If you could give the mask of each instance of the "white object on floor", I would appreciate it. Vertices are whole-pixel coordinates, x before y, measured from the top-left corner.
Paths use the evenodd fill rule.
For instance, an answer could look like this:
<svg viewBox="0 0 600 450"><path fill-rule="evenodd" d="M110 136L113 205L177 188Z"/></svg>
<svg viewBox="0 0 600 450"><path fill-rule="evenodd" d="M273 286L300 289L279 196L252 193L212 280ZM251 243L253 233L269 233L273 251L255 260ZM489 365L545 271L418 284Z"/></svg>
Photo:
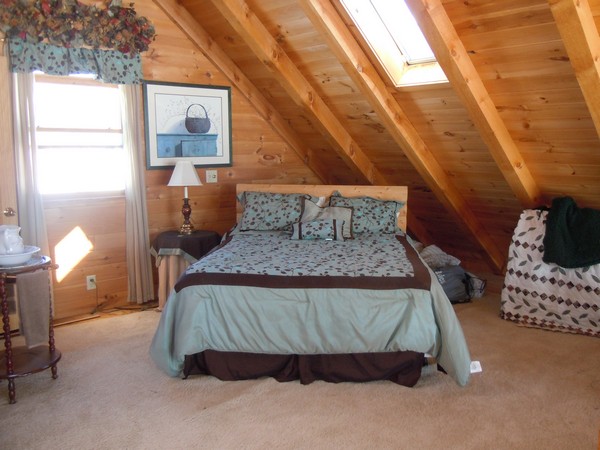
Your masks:
<svg viewBox="0 0 600 450"><path fill-rule="evenodd" d="M470 372L471 374L475 373L479 373L482 372L482 367L480 362L478 361L471 361L470 366Z"/></svg>

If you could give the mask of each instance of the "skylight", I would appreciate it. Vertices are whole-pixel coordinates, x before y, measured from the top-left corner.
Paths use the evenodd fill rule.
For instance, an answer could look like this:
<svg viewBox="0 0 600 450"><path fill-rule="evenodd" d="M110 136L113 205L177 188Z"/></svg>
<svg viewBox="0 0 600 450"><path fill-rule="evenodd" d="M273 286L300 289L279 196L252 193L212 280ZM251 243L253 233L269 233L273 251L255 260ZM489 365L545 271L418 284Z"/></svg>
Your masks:
<svg viewBox="0 0 600 450"><path fill-rule="evenodd" d="M340 0L373 50L392 81L397 86L402 86L442 82L447 80L426 40L408 8L403 0Z"/></svg>

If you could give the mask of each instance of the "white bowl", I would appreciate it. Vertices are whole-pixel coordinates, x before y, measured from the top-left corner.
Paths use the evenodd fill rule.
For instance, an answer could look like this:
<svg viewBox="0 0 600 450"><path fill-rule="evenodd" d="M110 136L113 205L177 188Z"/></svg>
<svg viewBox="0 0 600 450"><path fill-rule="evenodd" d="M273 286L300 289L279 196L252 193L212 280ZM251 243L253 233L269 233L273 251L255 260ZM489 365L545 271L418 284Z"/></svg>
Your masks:
<svg viewBox="0 0 600 450"><path fill-rule="evenodd" d="M21 265L29 261L34 254L40 250L40 248L35 246L31 246L25 245L23 253L11 254L0 254L0 266L16 266Z"/></svg>

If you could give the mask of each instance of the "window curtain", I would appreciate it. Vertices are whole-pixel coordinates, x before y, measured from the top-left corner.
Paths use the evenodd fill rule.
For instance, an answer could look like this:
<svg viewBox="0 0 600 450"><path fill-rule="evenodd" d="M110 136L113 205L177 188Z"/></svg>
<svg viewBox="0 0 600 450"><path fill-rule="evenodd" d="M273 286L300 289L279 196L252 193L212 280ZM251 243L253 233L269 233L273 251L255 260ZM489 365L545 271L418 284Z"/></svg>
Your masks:
<svg viewBox="0 0 600 450"><path fill-rule="evenodd" d="M154 288L149 248L149 236L145 195L144 166L141 150L143 146L141 125L143 121L140 111L141 107L141 95L139 87L132 85L121 85L124 145L128 154L129 168L126 183L126 211L127 257L129 302L143 303L154 299ZM33 99L34 77L33 73L14 73L13 78L13 89L15 156L17 177L17 196L21 234L26 244L39 246L43 254L50 255L42 198L39 192L37 180L35 122Z"/></svg>
<svg viewBox="0 0 600 450"><path fill-rule="evenodd" d="M40 247L42 254L50 256L50 252L45 221L42 197L39 192L36 159L37 150L35 132L35 120L33 99L34 83L34 75L30 73L15 73L13 77L13 103L15 154L17 181L17 196L19 216L19 223L21 227L21 236L26 244Z"/></svg>
<svg viewBox="0 0 600 450"><path fill-rule="evenodd" d="M126 251L129 285L129 302L143 303L154 299L154 285L152 275L152 268L149 249L149 236L145 190L143 152L143 142L141 125L143 121L141 114L141 96L140 89L133 85L120 85L121 96L124 145L128 154L129 166L126 183L126 223L127 245Z"/></svg>
<svg viewBox="0 0 600 450"><path fill-rule="evenodd" d="M139 53L132 55L122 53L116 50L108 50L81 48L66 48L44 43L33 43L14 37L9 39L9 48L11 71L27 73L37 71L41 71L47 74L63 76L74 74L94 74L98 80L113 84L140 84L142 79L141 58Z"/></svg>

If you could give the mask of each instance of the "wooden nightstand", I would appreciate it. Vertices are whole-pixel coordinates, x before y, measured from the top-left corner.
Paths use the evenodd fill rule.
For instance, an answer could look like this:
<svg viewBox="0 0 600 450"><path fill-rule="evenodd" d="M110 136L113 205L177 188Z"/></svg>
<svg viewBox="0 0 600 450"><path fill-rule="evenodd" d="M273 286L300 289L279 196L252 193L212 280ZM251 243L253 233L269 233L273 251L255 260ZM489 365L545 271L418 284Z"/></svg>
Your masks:
<svg viewBox="0 0 600 450"><path fill-rule="evenodd" d="M183 235L175 230L170 230L159 234L152 244L151 253L156 259L156 265L158 268L159 277L158 298L161 311L174 285L181 275L190 264L195 262L219 244L221 240L221 236L215 231L197 230L188 235Z"/></svg>

